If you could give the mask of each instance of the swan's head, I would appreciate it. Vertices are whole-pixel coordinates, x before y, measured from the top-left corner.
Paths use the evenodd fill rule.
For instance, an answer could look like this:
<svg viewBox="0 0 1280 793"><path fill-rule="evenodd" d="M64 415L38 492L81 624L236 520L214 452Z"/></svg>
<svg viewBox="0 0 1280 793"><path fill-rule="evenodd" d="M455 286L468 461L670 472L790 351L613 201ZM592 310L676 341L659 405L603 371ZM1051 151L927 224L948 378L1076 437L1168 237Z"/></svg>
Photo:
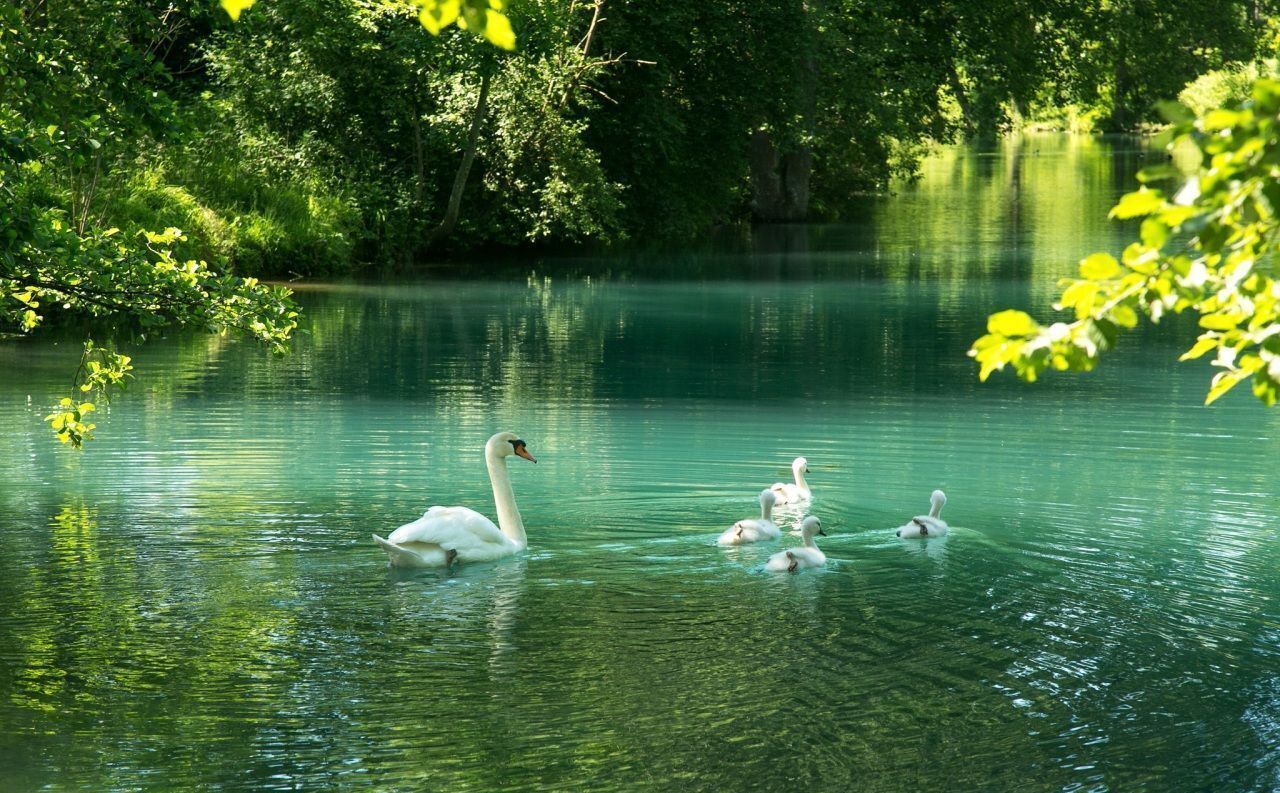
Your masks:
<svg viewBox="0 0 1280 793"><path fill-rule="evenodd" d="M802 536L806 539L810 539L815 536L827 536L822 527L821 520L816 516L810 515L803 518L800 525Z"/></svg>
<svg viewBox="0 0 1280 793"><path fill-rule="evenodd" d="M526 442L513 432L505 431L493 435L486 444L486 454L502 459L514 455L518 456L535 463L536 459L528 450Z"/></svg>
<svg viewBox="0 0 1280 793"><path fill-rule="evenodd" d="M942 490L934 490L931 495L931 504L935 509L939 509L946 504L947 498Z"/></svg>
<svg viewBox="0 0 1280 793"><path fill-rule="evenodd" d="M796 457L792 464L792 471L798 473L808 473L809 470L807 466L807 459L803 457Z"/></svg>
<svg viewBox="0 0 1280 793"><path fill-rule="evenodd" d="M762 507L766 507L773 506L776 501L776 496L771 489L763 489L759 496L759 501Z"/></svg>

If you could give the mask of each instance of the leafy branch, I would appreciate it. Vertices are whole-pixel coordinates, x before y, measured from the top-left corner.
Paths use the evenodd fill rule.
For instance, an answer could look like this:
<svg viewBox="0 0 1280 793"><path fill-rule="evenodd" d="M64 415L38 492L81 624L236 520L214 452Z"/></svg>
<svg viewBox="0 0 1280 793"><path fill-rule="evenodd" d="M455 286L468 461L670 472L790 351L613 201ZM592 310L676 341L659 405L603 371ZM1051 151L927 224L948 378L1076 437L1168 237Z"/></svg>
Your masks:
<svg viewBox="0 0 1280 793"><path fill-rule="evenodd" d="M0 323L29 334L46 322L42 312L52 308L58 315L79 315L134 323L143 330L164 326L199 327L215 333L234 332L260 340L277 353L285 352L299 315L287 289L263 284L256 279L216 273L203 261L178 261L170 247L184 238L176 227L160 232L141 232L144 243L139 247L117 241L115 228L82 236L64 224L58 212L50 212L34 220L29 237L12 240L8 246L0 246L0 296ZM63 397L46 419L61 442L80 448L96 427L86 417L96 409L95 402L78 400L88 394L105 401L112 387L123 387L133 368L131 357L89 339L72 379L72 396Z"/></svg>
<svg viewBox="0 0 1280 793"><path fill-rule="evenodd" d="M1280 227L1280 80L1262 79L1253 83L1250 99L1198 115L1177 102L1164 102L1159 109L1170 125L1157 141L1170 155L1191 160L1189 177L1169 164L1145 169L1137 175L1143 187L1122 197L1109 214L1115 219L1141 219L1139 238L1125 249L1119 261L1107 253L1093 253L1079 264L1079 278L1060 281L1062 291L1054 309L1073 311L1074 321L1041 325L1023 311L1007 310L989 316L986 335L976 340L968 354L978 362L981 381L1008 365L1024 380L1033 381L1046 370L1092 370L1102 352L1113 347L1121 330L1135 327L1140 314L1157 323L1168 312L1196 311L1202 333L1180 360L1196 359L1215 351L1212 364L1220 370L1212 379L1204 404L1210 404L1240 383L1250 379L1254 395L1269 407L1280 397L1280 284L1274 278L1276 238ZM1179 184L1172 195L1150 185L1164 182Z"/></svg>

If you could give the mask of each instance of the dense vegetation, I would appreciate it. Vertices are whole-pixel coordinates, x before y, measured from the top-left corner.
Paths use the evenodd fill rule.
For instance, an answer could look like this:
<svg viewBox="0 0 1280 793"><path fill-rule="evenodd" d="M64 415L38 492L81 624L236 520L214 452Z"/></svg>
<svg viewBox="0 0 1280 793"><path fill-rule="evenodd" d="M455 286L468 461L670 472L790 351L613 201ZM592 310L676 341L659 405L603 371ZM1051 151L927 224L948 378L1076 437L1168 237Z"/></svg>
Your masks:
<svg viewBox="0 0 1280 793"><path fill-rule="evenodd" d="M1028 118L1064 124L1095 118L1100 128L1121 129L1156 120L1151 107L1200 75L1270 55L1269 8L1260 2L1194 0L1174 6L1142 0L1020 0L1008 3L837 0L781 3L524 0L505 9L520 45L510 52L456 27L440 29L443 4L373 0L262 0L233 22L213 3L35 0L4 10L0 115L6 136L4 187L26 209L57 211L80 237L115 227L131 241L139 230L183 229L174 254L251 274L322 274L369 264L399 263L480 246L689 236L726 222L839 216L855 192L883 187L893 174L909 174L926 141L995 133ZM419 17L440 32L425 35Z"/></svg>
<svg viewBox="0 0 1280 793"><path fill-rule="evenodd" d="M1024 121L1125 130L1154 120L1155 100L1187 91L1238 95L1275 48L1270 6L1262 0L1191 0L1173 5L1146 0L1015 0L1001 4L963 0L788 0L778 3L646 0L304 0L223 0L224 10L210 3L32 0L0 9L0 324L15 333L78 316L112 319L112 332L136 336L173 324L243 332L282 349L297 318L286 291L257 283L256 275L325 275L364 266L399 265L482 247L684 238L725 223L838 217L858 191L881 189L893 175L910 175L927 142L996 134ZM88 343L64 404L49 417L62 440L78 445L92 429L81 395L124 381L131 364L110 345Z"/></svg>

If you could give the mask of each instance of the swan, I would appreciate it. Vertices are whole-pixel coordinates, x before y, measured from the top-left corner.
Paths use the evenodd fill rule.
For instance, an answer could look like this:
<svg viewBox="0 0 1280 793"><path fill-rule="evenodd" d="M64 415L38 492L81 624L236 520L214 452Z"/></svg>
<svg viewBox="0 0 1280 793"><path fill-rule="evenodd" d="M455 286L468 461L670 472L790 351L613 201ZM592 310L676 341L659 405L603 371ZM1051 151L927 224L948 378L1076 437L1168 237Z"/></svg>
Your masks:
<svg viewBox="0 0 1280 793"><path fill-rule="evenodd" d="M948 524L939 518L940 512L946 501L946 496L942 490L935 490L931 495L931 508L928 515L914 517L906 524L895 531L899 538L914 538L938 536L946 535L948 528Z"/></svg>
<svg viewBox="0 0 1280 793"><path fill-rule="evenodd" d="M814 535L827 536L823 530L819 518L809 515L801 521L802 534L805 545L774 554L770 557L765 566L765 570L777 572L794 572L802 568L823 566L826 562L825 554L814 543Z"/></svg>
<svg viewBox="0 0 1280 793"><path fill-rule="evenodd" d="M780 530L772 519L772 509L776 499L772 491L768 489L760 491L759 499L761 510L761 517L757 519L748 519L739 521L721 534L717 541L718 545L732 545L755 542L765 540L774 540L780 538Z"/></svg>
<svg viewBox="0 0 1280 793"><path fill-rule="evenodd" d="M797 457L791 465L795 483L785 483L781 482L773 484L770 488L774 494L778 505L793 504L809 500L811 496L811 491L805 480L804 474L808 472L806 457Z"/></svg>
<svg viewBox="0 0 1280 793"><path fill-rule="evenodd" d="M498 432L485 443L485 457L497 511L498 525L479 513L466 507L432 506L420 519L399 527L385 539L374 533L373 539L387 554L391 565L405 567L449 567L456 561L468 562L489 561L518 553L527 547L527 538L520 514L516 505L507 469L506 458L514 454L535 463L537 459L527 450L527 444L513 432Z"/></svg>

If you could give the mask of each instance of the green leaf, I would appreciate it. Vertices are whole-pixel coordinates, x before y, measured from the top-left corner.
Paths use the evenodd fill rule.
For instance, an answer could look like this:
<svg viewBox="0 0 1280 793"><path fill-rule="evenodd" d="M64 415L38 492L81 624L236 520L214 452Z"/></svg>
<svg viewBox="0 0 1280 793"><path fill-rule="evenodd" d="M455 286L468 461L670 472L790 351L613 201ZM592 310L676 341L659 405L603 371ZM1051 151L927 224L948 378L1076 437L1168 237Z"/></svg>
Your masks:
<svg viewBox="0 0 1280 793"><path fill-rule="evenodd" d="M1037 332L1038 326L1027 313L1017 310L1010 309L991 315L988 320L987 327L989 333L1007 337L1015 337L1032 335Z"/></svg>
<svg viewBox="0 0 1280 793"><path fill-rule="evenodd" d="M241 13L251 7L257 0L220 0L221 7L226 11L233 21L238 21Z"/></svg>
<svg viewBox="0 0 1280 793"><path fill-rule="evenodd" d="M1079 266L1080 273L1083 278L1095 281L1112 279L1120 275L1123 271L1116 259L1108 253L1095 253L1082 260Z"/></svg>
<svg viewBox="0 0 1280 793"><path fill-rule="evenodd" d="M446 27L452 24L458 19L461 8L460 0L421 0L422 9L419 15L419 21L426 30L433 35L437 35Z"/></svg>
<svg viewBox="0 0 1280 793"><path fill-rule="evenodd" d="M1187 352L1180 356L1179 361L1186 361L1196 359L1219 346L1219 341L1218 337L1208 336L1201 336L1196 343Z"/></svg>
<svg viewBox="0 0 1280 793"><path fill-rule="evenodd" d="M1164 245L1170 235L1170 229L1168 225L1155 217L1148 217L1141 222L1140 234L1143 244L1150 248L1158 250Z"/></svg>
<svg viewBox="0 0 1280 793"><path fill-rule="evenodd" d="M486 21L484 31L485 37L496 46L506 50L514 50L516 46L516 37L509 20L505 15L497 11L491 9L486 12Z"/></svg>
<svg viewBox="0 0 1280 793"><path fill-rule="evenodd" d="M1209 330L1225 331L1233 329L1237 327L1244 316L1238 312L1228 312L1226 313L1215 313L1202 316L1199 321L1199 326Z"/></svg>
<svg viewBox="0 0 1280 793"><path fill-rule="evenodd" d="M1207 407L1230 390L1251 373L1240 371L1229 371L1220 373L1213 378L1212 384L1204 403Z"/></svg>
<svg viewBox="0 0 1280 793"><path fill-rule="evenodd" d="M1080 280L1073 283L1063 292L1057 307L1061 309L1069 309L1073 310L1078 320L1092 314L1098 290L1097 284L1088 280Z"/></svg>
<svg viewBox="0 0 1280 793"><path fill-rule="evenodd" d="M1114 307L1111 311L1109 315L1112 322L1119 326L1127 328L1135 327L1137 323L1137 315L1133 308L1128 305L1121 304Z"/></svg>
<svg viewBox="0 0 1280 793"><path fill-rule="evenodd" d="M1219 108L1208 112L1202 119L1203 130L1210 132L1230 128L1241 122L1244 116L1242 112Z"/></svg>
<svg viewBox="0 0 1280 793"><path fill-rule="evenodd" d="M1160 209L1164 203L1163 194L1158 191L1152 190L1144 186L1138 190L1124 195L1110 212L1110 217L1114 219L1128 219L1148 215Z"/></svg>

